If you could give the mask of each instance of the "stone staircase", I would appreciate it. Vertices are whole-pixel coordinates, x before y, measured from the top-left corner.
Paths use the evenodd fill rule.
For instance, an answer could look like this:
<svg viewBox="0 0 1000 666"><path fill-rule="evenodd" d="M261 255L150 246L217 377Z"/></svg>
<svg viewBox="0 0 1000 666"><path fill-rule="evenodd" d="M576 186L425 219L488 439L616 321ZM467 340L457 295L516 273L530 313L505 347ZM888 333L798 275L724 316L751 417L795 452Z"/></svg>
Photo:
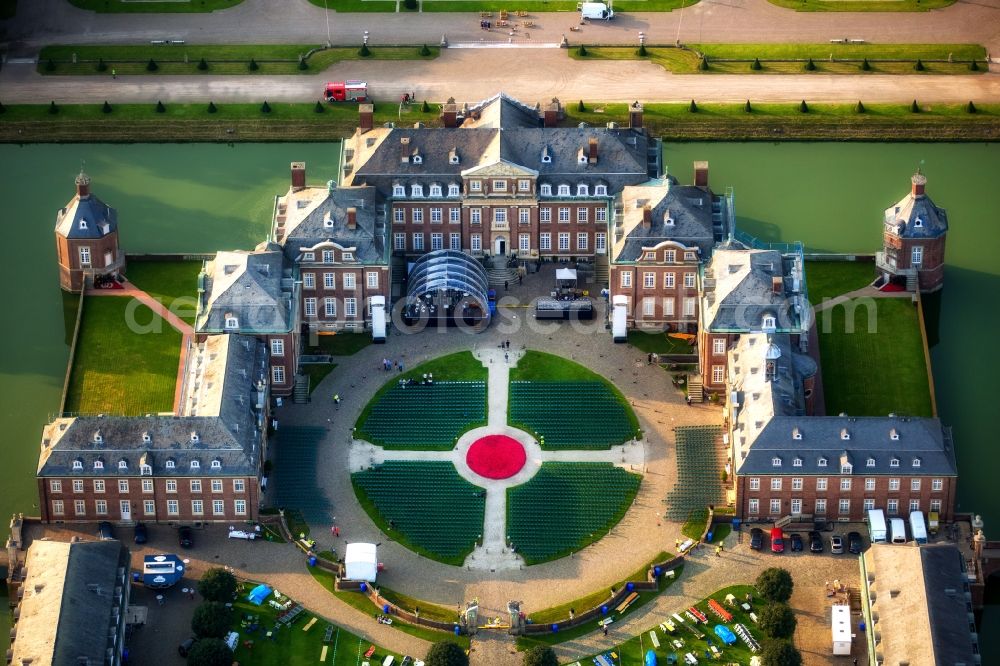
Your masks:
<svg viewBox="0 0 1000 666"><path fill-rule="evenodd" d="M692 403L702 403L704 400L703 384L701 378L695 375L688 375L688 396Z"/></svg>
<svg viewBox="0 0 1000 666"><path fill-rule="evenodd" d="M303 374L297 374L295 377L292 399L294 404L304 404L310 402L310 376Z"/></svg>
<svg viewBox="0 0 1000 666"><path fill-rule="evenodd" d="M906 277L906 291L913 293L919 291L919 281L918 276L915 271L910 273Z"/></svg>
<svg viewBox="0 0 1000 666"><path fill-rule="evenodd" d="M609 285L610 273L610 262L607 254L598 254L595 256L594 269L594 283L602 287L606 287Z"/></svg>
<svg viewBox="0 0 1000 666"><path fill-rule="evenodd" d="M505 281L511 284L517 284L517 279L518 273L515 267L508 266L508 257L501 255L497 255L485 259L484 264L487 274L490 287L499 290L503 289Z"/></svg>

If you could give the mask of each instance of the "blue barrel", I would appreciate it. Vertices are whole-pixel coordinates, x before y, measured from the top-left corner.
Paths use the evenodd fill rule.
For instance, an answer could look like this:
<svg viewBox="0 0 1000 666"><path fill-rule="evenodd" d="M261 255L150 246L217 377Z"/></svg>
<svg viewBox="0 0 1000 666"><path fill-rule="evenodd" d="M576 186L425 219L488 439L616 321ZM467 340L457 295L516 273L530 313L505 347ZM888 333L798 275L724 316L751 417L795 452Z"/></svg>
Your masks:
<svg viewBox="0 0 1000 666"><path fill-rule="evenodd" d="M626 588L628 592L633 592L635 588L635 587L634 583L630 582L626 584Z"/></svg>
<svg viewBox="0 0 1000 666"><path fill-rule="evenodd" d="M659 566L655 566L654 569L654 574L657 578L658 577L662 575L662 568Z"/></svg>
<svg viewBox="0 0 1000 666"><path fill-rule="evenodd" d="M383 613L388 614L390 611L390 607L388 604L384 604L382 607Z"/></svg>
<svg viewBox="0 0 1000 666"><path fill-rule="evenodd" d="M454 627L454 633L457 637L461 634L461 630L460 626L456 624Z"/></svg>
<svg viewBox="0 0 1000 666"><path fill-rule="evenodd" d="M308 563L310 567L314 567L315 566L317 562L317 558L314 556L310 556L308 559Z"/></svg>
<svg viewBox="0 0 1000 666"><path fill-rule="evenodd" d="M657 656L653 650L648 650L645 654L644 662L645 666L657 666Z"/></svg>
<svg viewBox="0 0 1000 666"><path fill-rule="evenodd" d="M559 628L558 624L554 623L552 624L551 625L551 629L552 633L557 633L559 629Z"/></svg>
<svg viewBox="0 0 1000 666"><path fill-rule="evenodd" d="M711 530L707 532L706 537L706 542L711 543L713 540L713 531Z"/></svg>
<svg viewBox="0 0 1000 666"><path fill-rule="evenodd" d="M362 582L360 585L360 590L363 592L367 591L367 584L366 582Z"/></svg>
<svg viewBox="0 0 1000 666"><path fill-rule="evenodd" d="M609 611L609 610L608 606L604 605L602 605L600 610L602 615L606 615Z"/></svg>

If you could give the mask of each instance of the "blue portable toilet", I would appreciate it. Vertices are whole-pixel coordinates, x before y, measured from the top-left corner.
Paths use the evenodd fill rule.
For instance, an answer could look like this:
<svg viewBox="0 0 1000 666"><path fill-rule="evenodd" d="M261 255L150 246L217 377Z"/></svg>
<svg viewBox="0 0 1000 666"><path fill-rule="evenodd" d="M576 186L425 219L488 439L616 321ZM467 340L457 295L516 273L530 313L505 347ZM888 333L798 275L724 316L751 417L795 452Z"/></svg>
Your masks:
<svg viewBox="0 0 1000 666"><path fill-rule="evenodd" d="M646 666L657 666L657 656L653 650L649 650L645 653L644 664Z"/></svg>

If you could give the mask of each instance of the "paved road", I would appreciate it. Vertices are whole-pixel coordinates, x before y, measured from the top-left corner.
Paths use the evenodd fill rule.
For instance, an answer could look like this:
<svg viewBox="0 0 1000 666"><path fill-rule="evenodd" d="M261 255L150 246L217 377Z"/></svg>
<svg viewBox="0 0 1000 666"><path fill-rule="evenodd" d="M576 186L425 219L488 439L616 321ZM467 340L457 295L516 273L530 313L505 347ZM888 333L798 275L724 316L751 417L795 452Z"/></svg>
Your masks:
<svg viewBox="0 0 1000 666"><path fill-rule="evenodd" d="M450 41L477 41L483 38L506 41L506 35L482 33L475 14L430 13L426 14L329 14L329 34L324 10L304 0L246 0L235 8L210 14L97 14L73 8L66 0L33 0L19 4L17 17L0 26L0 39L17 43L28 52L46 43L146 42L153 39L180 39L201 43L325 43L329 36L333 43L360 43L363 31L369 30L373 44L437 43L445 33ZM1000 52L1000 0L961 0L950 8L924 13L799 13L772 5L765 0L703 0L692 7L669 13L627 13L606 24L593 23L580 33L569 33L569 27L576 24L574 13L546 13L532 17L539 27L533 30L531 40L557 42L563 34L591 43L636 43L639 31L646 32L650 43L697 42L824 42L832 38L861 38L874 42L917 43L946 43L973 42L986 45L991 51Z"/></svg>

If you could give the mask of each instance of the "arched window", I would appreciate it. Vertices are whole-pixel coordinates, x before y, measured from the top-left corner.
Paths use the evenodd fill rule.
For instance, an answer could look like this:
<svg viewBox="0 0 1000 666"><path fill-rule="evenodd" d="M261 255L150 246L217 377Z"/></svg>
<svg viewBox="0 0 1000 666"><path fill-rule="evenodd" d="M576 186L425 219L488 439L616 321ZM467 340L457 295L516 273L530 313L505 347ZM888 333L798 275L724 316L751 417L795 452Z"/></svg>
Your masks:
<svg viewBox="0 0 1000 666"><path fill-rule="evenodd" d="M402 184L397 184L393 186L393 197L405 197L405 188Z"/></svg>
<svg viewBox="0 0 1000 666"><path fill-rule="evenodd" d="M411 196L416 197L422 197L424 196L423 192L423 188L422 184L413 184L411 187Z"/></svg>
<svg viewBox="0 0 1000 666"><path fill-rule="evenodd" d="M595 186L595 190L594 192L595 196L607 196L607 185L600 184Z"/></svg>
<svg viewBox="0 0 1000 666"><path fill-rule="evenodd" d="M558 196L570 196L570 186L567 184L562 184L558 186Z"/></svg>
<svg viewBox="0 0 1000 666"><path fill-rule="evenodd" d="M540 186L540 194L543 196L552 196L552 185L547 183Z"/></svg>
<svg viewBox="0 0 1000 666"><path fill-rule="evenodd" d="M458 184L451 183L448 187L448 197L456 197L460 195L460 188Z"/></svg>
<svg viewBox="0 0 1000 666"><path fill-rule="evenodd" d="M435 183L430 186L429 196L434 197L442 197L442 188L440 184Z"/></svg>

